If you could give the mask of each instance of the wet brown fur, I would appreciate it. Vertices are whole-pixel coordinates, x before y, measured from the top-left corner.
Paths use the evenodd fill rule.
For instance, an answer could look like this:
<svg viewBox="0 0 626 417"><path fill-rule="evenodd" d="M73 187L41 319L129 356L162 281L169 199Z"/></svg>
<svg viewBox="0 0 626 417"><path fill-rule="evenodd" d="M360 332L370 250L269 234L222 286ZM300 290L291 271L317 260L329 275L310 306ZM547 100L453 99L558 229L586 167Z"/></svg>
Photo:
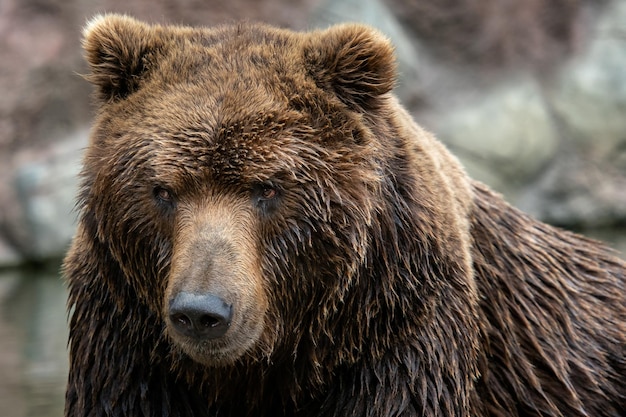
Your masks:
<svg viewBox="0 0 626 417"><path fill-rule="evenodd" d="M309 33L297 33L254 24L201 28L151 26L116 15L97 18L86 27L84 45L100 105L85 158L79 203L80 225L65 264L72 311L70 326L71 362L65 416L623 416L626 405L626 341L625 264L599 243L547 226L520 213L480 184L472 181L443 146L415 124L391 94L395 71L392 47L382 35L364 26L346 25ZM180 290L217 293L233 303L236 314L224 338L198 345L183 339L168 328L168 300ZM265 199L267 188L278 192Z"/></svg>

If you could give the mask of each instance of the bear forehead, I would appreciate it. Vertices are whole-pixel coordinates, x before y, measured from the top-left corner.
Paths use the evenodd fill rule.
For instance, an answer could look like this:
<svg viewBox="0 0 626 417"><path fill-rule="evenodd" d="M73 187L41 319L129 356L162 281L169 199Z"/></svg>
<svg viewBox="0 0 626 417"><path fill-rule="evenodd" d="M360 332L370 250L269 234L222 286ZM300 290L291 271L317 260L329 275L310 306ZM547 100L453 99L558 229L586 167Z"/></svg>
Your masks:
<svg viewBox="0 0 626 417"><path fill-rule="evenodd" d="M302 39L297 34L259 25L236 25L221 27L217 29L182 30L178 28L167 27L162 29L169 35L163 37L163 45L151 64L157 64L154 72L160 80L169 83L204 84L211 83L225 90L237 89L240 93L254 86L271 86L291 84L286 82L296 75L304 72L300 55ZM298 86L305 80L298 78Z"/></svg>
<svg viewBox="0 0 626 417"><path fill-rule="evenodd" d="M200 105L191 98L179 97L169 99L153 103L146 100L137 114L117 123L120 135L109 135L107 140L112 148L116 150L115 155L134 153L146 157L132 159L133 164L149 166L159 175L217 179L228 181L265 181L281 171L295 171L306 162L306 154L312 150L314 136L310 125L302 121L303 116L294 111L275 111L268 106L254 111L238 112L210 100ZM131 160L122 156L118 162L126 165Z"/></svg>
<svg viewBox="0 0 626 417"><path fill-rule="evenodd" d="M205 176L230 182L237 181L265 181L282 171L296 171L300 165L306 163L304 147L309 147L307 125L293 125L295 120L289 120L270 111L266 112L260 111L245 118L234 117L229 119L230 113L221 114L220 108L212 109L217 116L205 119L206 112L199 111L192 115L187 114L181 125L164 129L160 125L160 131L151 140L145 141L152 150L150 164L156 168L166 168L166 173L178 172L196 176Z"/></svg>
<svg viewBox="0 0 626 417"><path fill-rule="evenodd" d="M227 92L220 101L213 95L198 90L193 93L178 90L155 97L143 97L139 94L131 99L140 101L136 113L121 121L120 132L125 140L112 142L122 155L129 150L147 157L134 159L132 163L145 164L164 184L193 181L223 182L227 184L268 182L280 179L303 180L293 177L305 175L305 171L317 171L317 175L324 175L327 165L324 161L337 145L328 140L329 132L336 132L331 120L324 125L317 126L310 114L289 107L275 98L265 95L263 101L252 105L252 100L246 102L237 91ZM119 163L128 163L129 159L124 157Z"/></svg>
<svg viewBox="0 0 626 417"><path fill-rule="evenodd" d="M167 48L153 59L151 72L144 87L117 106L122 120L117 124L124 134L131 137L121 146L133 147L144 145L152 148L150 163L169 166L168 170L209 171L215 175L247 175L247 171L255 171L254 176L263 176L261 169L273 165L273 171L281 169L277 163L291 162L298 152L288 149L298 139L311 139L311 123L307 115L290 105L290 98L301 93L307 87L304 80L298 80L298 88L289 89L298 73L294 65L287 71L287 60L278 57L286 41L284 37L268 37L266 33L253 30L239 30L235 27L222 30L216 35L212 30L178 34L171 40L176 46Z"/></svg>

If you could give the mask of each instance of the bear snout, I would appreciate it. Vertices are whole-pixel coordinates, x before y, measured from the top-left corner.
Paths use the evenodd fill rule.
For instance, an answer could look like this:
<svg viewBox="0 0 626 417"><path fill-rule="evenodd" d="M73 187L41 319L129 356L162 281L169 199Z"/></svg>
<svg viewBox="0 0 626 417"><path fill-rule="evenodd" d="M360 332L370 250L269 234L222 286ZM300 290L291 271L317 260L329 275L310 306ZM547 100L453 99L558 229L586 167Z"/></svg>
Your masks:
<svg viewBox="0 0 626 417"><path fill-rule="evenodd" d="M233 305L227 302L219 296L209 293L203 293L199 294L187 292L180 292L169 301L169 314L168 318L173 329L183 336L197 340L217 339L225 335L231 324L233 313Z"/></svg>

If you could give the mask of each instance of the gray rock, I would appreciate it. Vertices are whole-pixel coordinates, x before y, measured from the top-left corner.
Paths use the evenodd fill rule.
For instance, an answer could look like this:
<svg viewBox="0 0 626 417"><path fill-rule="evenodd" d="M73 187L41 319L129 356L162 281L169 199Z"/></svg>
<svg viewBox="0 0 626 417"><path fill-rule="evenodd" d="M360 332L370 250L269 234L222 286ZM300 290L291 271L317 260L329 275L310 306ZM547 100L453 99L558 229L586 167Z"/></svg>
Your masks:
<svg viewBox="0 0 626 417"><path fill-rule="evenodd" d="M5 267L9 267L18 265L22 262L22 258L20 254L16 251L14 247L1 236L0 237L0 266Z"/></svg>
<svg viewBox="0 0 626 417"><path fill-rule="evenodd" d="M572 59L563 69L548 97L570 138L576 141L576 145L587 149L594 148L596 153L611 153L622 145L622 153L626 144L626 55L626 1L615 0L604 9L591 31L592 37L584 51Z"/></svg>
<svg viewBox="0 0 626 417"><path fill-rule="evenodd" d="M562 157L550 167L537 183L531 185L524 195L516 201L519 207L537 217L554 224L569 226L574 226L579 229L608 228L616 224L626 222L626 177L621 173L608 165L581 155L570 155Z"/></svg>
<svg viewBox="0 0 626 417"><path fill-rule="evenodd" d="M531 181L555 156L558 143L558 135L543 98L541 89L532 78L522 78L482 93L481 97L453 108L446 112L442 111L436 129L440 138L451 147L465 165L471 176L487 183L502 192L512 193L516 188Z"/></svg>
<svg viewBox="0 0 626 417"><path fill-rule="evenodd" d="M546 91L546 100L550 103L562 136L558 159L527 191L517 203L524 209L549 222L585 229L594 227L613 228L617 225L626 223L626 31L623 26L626 19L626 2L616 0L608 4L595 22L591 32L593 36L584 50L564 66L556 77L554 85Z"/></svg>
<svg viewBox="0 0 626 417"><path fill-rule="evenodd" d="M56 143L39 158L22 166L17 170L14 183L20 204L23 209L23 217L26 241L20 243L24 257L28 259L40 259L55 258L63 256L74 233L76 222L76 214L73 209L77 190L82 150L86 145L88 135L86 131L80 131L74 136L63 141Z"/></svg>

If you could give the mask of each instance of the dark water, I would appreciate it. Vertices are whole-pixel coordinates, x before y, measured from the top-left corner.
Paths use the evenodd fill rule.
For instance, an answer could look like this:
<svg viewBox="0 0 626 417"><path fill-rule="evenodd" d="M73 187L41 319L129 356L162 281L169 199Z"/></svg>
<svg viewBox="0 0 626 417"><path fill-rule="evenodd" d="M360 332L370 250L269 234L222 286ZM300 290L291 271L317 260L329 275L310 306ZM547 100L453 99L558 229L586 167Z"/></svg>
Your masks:
<svg viewBox="0 0 626 417"><path fill-rule="evenodd" d="M59 264L53 264L42 268L21 270L0 271L0 417L62 417L65 387L68 364L66 347L67 343L66 306L67 294L59 275Z"/></svg>

